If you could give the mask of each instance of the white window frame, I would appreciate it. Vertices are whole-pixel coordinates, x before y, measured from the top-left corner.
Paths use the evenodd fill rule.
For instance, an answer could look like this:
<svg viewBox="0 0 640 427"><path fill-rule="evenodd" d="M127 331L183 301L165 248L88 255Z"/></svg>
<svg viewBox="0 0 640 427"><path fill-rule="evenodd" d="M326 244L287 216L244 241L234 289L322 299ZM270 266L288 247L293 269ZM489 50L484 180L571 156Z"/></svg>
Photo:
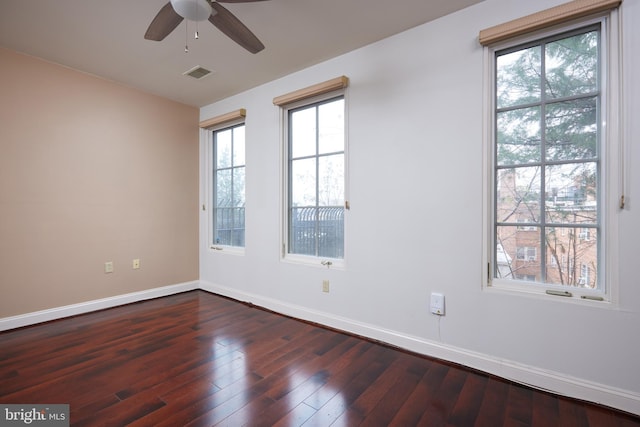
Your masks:
<svg viewBox="0 0 640 427"><path fill-rule="evenodd" d="M346 265L347 253L348 220L349 204L348 200L349 188L348 184L349 180L348 119L348 104L347 89L343 88L307 98L281 106L281 126L282 132L281 157L282 161L281 170L281 185L282 191L281 216L282 220L281 231L282 240L281 245L281 261L324 268L344 269ZM333 258L289 253L289 189L289 111L330 100L341 96L344 102L344 199L345 206L343 220L344 227L343 258Z"/></svg>
<svg viewBox="0 0 640 427"><path fill-rule="evenodd" d="M485 128L483 139L483 216L484 220L483 235L483 271L482 288L486 291L539 296L545 298L556 298L560 294L565 297L557 300L593 304L616 307L618 303L618 250L616 245L618 233L618 218L621 208L621 201L624 178L622 155L623 153L622 111L622 74L620 22L620 10L614 9L607 12L514 38L484 47L484 91L485 107L483 113ZM494 212L495 106L495 53L506 48L546 38L557 34L592 25L597 23L601 25L601 71L602 86L601 102L604 109L601 118L601 169L599 173L601 197L600 224L602 232L601 251L598 269L598 279L602 287L601 291L541 283L537 282L535 286L518 280L494 278L496 269L495 250Z"/></svg>
<svg viewBox="0 0 640 427"><path fill-rule="evenodd" d="M206 229L208 246L210 252L238 255L244 255L247 241L246 212L245 206L245 246L235 246L219 244L214 241L215 228L214 221L214 217L216 206L215 192L216 184L214 174L216 167L214 159L215 157L215 132L222 131L242 125L245 126L245 180L247 167L246 150L247 146L246 141L246 128L245 117L237 118L215 126L201 130L205 133L205 148L207 179L206 182L206 206L208 210L206 223L207 225ZM245 200L246 198L246 187L245 189Z"/></svg>

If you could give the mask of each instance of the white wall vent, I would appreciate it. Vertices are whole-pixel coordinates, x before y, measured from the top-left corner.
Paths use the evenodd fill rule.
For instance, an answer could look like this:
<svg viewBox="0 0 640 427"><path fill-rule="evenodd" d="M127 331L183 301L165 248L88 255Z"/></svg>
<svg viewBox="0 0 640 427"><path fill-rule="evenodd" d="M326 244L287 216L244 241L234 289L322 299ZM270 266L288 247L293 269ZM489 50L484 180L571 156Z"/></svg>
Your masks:
<svg viewBox="0 0 640 427"><path fill-rule="evenodd" d="M183 75L189 76L196 79L201 79L207 76L213 72L200 66L196 66L189 70L184 72Z"/></svg>

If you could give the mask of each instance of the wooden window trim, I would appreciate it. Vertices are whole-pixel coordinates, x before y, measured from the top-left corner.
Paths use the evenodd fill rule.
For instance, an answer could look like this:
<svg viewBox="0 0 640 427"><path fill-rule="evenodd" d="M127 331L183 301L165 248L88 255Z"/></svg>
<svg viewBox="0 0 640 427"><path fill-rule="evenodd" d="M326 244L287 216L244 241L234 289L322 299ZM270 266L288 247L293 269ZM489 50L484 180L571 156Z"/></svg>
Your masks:
<svg viewBox="0 0 640 427"><path fill-rule="evenodd" d="M330 80L288 93L274 98L272 103L277 106L283 106L316 96L325 94L337 90L343 89L347 87L349 83L349 78L345 76L341 76Z"/></svg>
<svg viewBox="0 0 640 427"><path fill-rule="evenodd" d="M566 23L572 20L618 8L623 0L575 0L564 4L485 29L480 31L479 36L479 41L481 45L486 46L508 39L555 25Z"/></svg>
<svg viewBox="0 0 640 427"><path fill-rule="evenodd" d="M246 109L242 108L237 110L224 114L199 122L199 127L205 129L209 129L221 126L221 125L244 119L246 116Z"/></svg>

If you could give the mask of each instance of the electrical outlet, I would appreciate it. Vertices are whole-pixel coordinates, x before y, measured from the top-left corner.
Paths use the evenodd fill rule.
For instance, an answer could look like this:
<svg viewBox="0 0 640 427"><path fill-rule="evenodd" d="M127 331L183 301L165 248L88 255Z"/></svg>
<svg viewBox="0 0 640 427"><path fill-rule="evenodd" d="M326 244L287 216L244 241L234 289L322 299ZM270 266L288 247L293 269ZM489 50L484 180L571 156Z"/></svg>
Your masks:
<svg viewBox="0 0 640 427"><path fill-rule="evenodd" d="M330 288L329 280L323 280L322 287L322 291L329 294Z"/></svg>
<svg viewBox="0 0 640 427"><path fill-rule="evenodd" d="M140 267L140 259L134 259L132 262L132 268L135 269L139 269Z"/></svg>
<svg viewBox="0 0 640 427"><path fill-rule="evenodd" d="M113 273L114 269L114 267L113 262L109 261L104 263L104 269L105 273Z"/></svg>

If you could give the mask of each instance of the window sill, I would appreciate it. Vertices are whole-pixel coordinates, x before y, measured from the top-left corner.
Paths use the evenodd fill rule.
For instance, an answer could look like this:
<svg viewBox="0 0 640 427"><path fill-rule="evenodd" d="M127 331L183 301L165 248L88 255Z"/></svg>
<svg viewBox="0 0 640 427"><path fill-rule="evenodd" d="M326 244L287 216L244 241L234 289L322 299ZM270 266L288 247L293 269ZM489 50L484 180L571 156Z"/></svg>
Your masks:
<svg viewBox="0 0 640 427"><path fill-rule="evenodd" d="M342 270L346 269L344 259L329 258L292 254L286 254L282 259L283 262L294 264L310 266L310 267L323 268Z"/></svg>
<svg viewBox="0 0 640 427"><path fill-rule="evenodd" d="M510 283L506 284L503 282L493 285L485 285L482 289L489 293L526 297L549 301L555 301L612 309L616 309L617 305L612 300L610 295L594 292L590 292L584 289L568 287L560 287L533 285L513 281L516 283ZM568 291L568 295L561 294Z"/></svg>
<svg viewBox="0 0 640 427"><path fill-rule="evenodd" d="M238 247L219 245L213 245L209 247L209 252L211 253L230 254L228 255L244 256L245 252L245 247Z"/></svg>

